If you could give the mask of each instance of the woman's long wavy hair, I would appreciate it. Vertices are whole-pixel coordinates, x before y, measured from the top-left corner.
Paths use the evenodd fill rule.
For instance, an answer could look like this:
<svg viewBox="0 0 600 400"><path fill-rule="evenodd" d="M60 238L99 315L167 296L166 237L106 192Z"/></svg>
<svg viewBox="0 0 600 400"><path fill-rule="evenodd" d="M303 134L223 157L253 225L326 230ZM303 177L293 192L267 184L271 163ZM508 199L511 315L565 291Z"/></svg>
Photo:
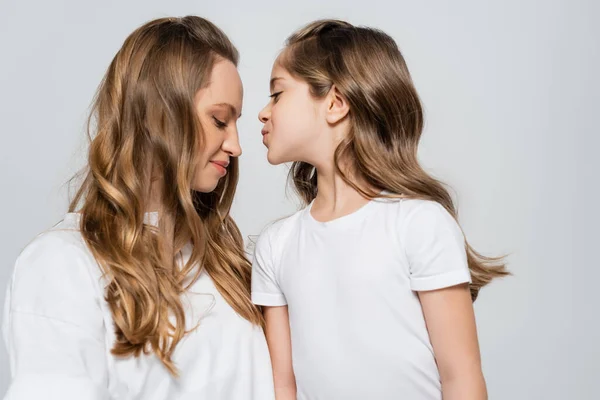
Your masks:
<svg viewBox="0 0 600 400"><path fill-rule="evenodd" d="M349 104L350 132L335 151L335 162L337 171L345 182L368 198L385 197L390 195L378 195L383 190L391 192L393 197L424 199L439 202L456 220L457 212L451 196L443 184L426 173L418 163L417 150L423 127L423 113L422 106L403 57L394 40L382 31L365 27L357 27L340 20L322 20L314 22L295 32L287 39L286 47L277 61L292 75L308 83L312 96L323 99L334 85ZM470 287L473 302L477 297L480 289L494 278L508 275L502 257L486 257L475 251L465 239L468 263L472 279ZM306 205L317 196L317 176L314 166L304 162L294 162L290 171L290 177L294 187ZM367 185L361 185L350 179L348 171L356 174L366 181Z"/></svg>
<svg viewBox="0 0 600 400"><path fill-rule="evenodd" d="M154 353L173 375L179 373L172 360L173 351L186 332L184 307L180 296L195 282L203 270L209 274L221 294L238 314L252 323L263 325L261 312L250 300L251 265L245 256L241 234L229 213L238 180L238 162L233 157L226 176L212 193L195 192L192 187L199 150L203 145L203 135L194 101L197 91L208 85L213 65L221 60L228 60L237 65L239 53L223 32L210 22L199 17L188 16L181 18L163 18L146 23L131 34L113 59L97 92L88 124L90 139L89 159L84 181L71 203L70 212L81 212L81 231L86 242L101 267L108 282L105 295L113 316L116 333L112 354L124 356ZM155 179L160 181L158 198L160 211L158 226L143 223L150 200L150 189ZM191 258L183 266L179 252L188 244L192 244Z"/></svg>

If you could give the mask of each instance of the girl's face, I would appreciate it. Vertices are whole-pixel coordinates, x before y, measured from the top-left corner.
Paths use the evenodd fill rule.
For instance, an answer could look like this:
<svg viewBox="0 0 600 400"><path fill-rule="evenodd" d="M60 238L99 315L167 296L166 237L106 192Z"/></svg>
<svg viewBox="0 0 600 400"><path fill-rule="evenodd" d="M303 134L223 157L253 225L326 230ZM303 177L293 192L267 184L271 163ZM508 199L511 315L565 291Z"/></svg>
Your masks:
<svg viewBox="0 0 600 400"><path fill-rule="evenodd" d="M192 185L193 190L206 193L212 192L218 184L220 179L226 175L230 159L242 155L238 137L237 121L241 115L243 92L241 80L235 65L229 61L223 60L216 63L212 71L209 85L198 91L195 98L196 108L203 130L204 138L199 157L199 161Z"/></svg>
<svg viewBox="0 0 600 400"><path fill-rule="evenodd" d="M276 61L272 69L270 84L271 99L259 114L259 119L264 125L262 132L264 145L268 148L267 158L270 163L275 165L287 162L298 161L311 162L311 158L320 147L319 142L322 137L323 130L326 126L324 111L324 100L315 99L309 92L309 85L305 82L297 79L291 75Z"/></svg>

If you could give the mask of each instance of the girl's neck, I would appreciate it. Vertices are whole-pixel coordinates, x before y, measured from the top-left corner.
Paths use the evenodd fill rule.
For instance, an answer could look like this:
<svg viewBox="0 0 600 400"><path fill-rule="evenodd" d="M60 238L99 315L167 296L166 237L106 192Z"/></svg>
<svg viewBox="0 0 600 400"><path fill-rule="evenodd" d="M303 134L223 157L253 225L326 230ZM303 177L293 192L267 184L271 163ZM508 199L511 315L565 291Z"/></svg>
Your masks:
<svg viewBox="0 0 600 400"><path fill-rule="evenodd" d="M334 163L326 167L317 167L317 195L311 209L311 213L314 218L321 221L325 221L341 217L352 213L368 203L369 199L364 196L352 186L342 179L341 175L336 170ZM365 190L371 189L365 180L350 173L346 176L359 187Z"/></svg>

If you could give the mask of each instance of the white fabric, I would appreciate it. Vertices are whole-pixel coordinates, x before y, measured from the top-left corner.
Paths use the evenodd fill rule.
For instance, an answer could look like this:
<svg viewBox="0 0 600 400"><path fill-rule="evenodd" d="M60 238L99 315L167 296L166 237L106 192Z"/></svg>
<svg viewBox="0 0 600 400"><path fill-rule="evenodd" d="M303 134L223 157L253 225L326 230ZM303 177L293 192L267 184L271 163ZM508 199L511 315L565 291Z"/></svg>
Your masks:
<svg viewBox="0 0 600 400"><path fill-rule="evenodd" d="M441 400L441 388L439 375L418 297L415 291L434 290L470 281L463 235L457 223L441 205L432 201L378 199L368 203L354 213L329 222L318 222L311 216L309 207L268 227L258 239L253 263L252 298L256 304L268 306L288 305L291 331L293 364L298 390L298 400L379 399Z"/></svg>
<svg viewBox="0 0 600 400"><path fill-rule="evenodd" d="M273 400L274 396L271 365L263 331L238 315L221 296L208 275L204 272L183 299L186 310L186 328L191 329L200 321L198 328L187 334L176 349L173 359L181 374L179 378L173 378L154 355L143 355L138 358L117 358L110 353L115 337L112 317L104 296L104 286L100 270L78 231L78 214L67 214L64 220L51 230L41 235L25 248L18 258L6 298L3 331L9 355L12 380L5 400L43 399L79 400L122 399L165 400L188 399ZM188 249L183 258L190 257Z"/></svg>

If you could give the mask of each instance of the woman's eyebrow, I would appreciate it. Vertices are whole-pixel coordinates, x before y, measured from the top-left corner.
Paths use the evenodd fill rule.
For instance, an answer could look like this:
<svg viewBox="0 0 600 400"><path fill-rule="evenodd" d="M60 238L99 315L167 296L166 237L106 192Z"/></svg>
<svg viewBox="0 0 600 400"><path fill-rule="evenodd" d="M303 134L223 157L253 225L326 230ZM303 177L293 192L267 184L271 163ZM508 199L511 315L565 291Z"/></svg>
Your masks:
<svg viewBox="0 0 600 400"><path fill-rule="evenodd" d="M226 107L229 111L231 116L237 116L237 118L240 118L241 116L241 111L238 112L237 108L231 104L229 103L218 103L213 105L213 106L222 107Z"/></svg>

